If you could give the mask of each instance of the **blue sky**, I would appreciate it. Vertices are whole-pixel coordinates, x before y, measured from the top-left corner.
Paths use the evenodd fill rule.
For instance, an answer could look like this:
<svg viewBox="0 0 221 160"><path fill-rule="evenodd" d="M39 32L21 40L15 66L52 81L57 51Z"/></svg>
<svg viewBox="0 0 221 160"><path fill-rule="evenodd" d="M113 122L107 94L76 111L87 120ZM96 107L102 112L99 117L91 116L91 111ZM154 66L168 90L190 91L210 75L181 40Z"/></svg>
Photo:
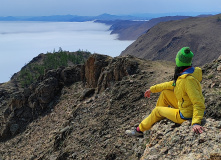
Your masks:
<svg viewBox="0 0 221 160"><path fill-rule="evenodd" d="M221 0L0 0L0 16L32 16L65 15L69 14L74 15L99 15L103 13L107 13L116 15L123 14L146 13L163 13L186 12L188 13L193 12L203 12L205 13L210 12L214 12L221 13Z"/></svg>

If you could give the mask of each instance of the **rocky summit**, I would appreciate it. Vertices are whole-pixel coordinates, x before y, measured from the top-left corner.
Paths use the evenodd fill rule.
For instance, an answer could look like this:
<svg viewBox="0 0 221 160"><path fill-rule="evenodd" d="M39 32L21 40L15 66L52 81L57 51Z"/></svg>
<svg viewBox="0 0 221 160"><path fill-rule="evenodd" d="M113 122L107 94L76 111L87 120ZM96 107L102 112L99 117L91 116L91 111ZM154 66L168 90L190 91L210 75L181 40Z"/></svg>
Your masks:
<svg viewBox="0 0 221 160"><path fill-rule="evenodd" d="M146 132L143 138L133 138L125 135L125 130L136 126L155 106L159 94L152 94L150 99L145 99L143 95L147 88L155 84L171 80L173 76L174 68L175 64L164 61L153 61L136 58L132 56L117 57L113 58L106 55L92 54L84 64L75 65L56 69L48 70L35 82L25 88L21 88L12 81L0 85L0 159L8 160L15 159L28 159L32 160L39 159L62 160L76 159L105 160L140 159L144 160L151 159L221 159L221 137L220 133L221 127L221 87L220 83L221 79L221 57L203 66L203 81L202 83L203 91L206 101L206 111L204 123L205 132L200 135L194 135L191 129L190 122L187 121L181 125L165 120L155 124L151 130Z"/></svg>

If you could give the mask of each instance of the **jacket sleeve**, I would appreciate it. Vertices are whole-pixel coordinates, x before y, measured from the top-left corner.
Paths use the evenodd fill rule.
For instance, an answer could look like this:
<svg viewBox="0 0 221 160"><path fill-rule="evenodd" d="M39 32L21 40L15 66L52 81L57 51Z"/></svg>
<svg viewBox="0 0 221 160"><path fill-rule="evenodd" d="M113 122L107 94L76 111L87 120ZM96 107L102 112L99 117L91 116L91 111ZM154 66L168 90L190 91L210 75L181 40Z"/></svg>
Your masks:
<svg viewBox="0 0 221 160"><path fill-rule="evenodd" d="M169 90L173 90L174 88L174 86L172 86L173 82L174 81L168 81L170 82L166 82L155 85L151 87L150 88L151 92L154 93L160 92L167 89Z"/></svg>
<svg viewBox="0 0 221 160"><path fill-rule="evenodd" d="M201 124L201 120L203 119L205 109L204 98L202 94L201 87L200 83L193 77L191 78L186 80L185 89L188 96L193 105L193 110L192 125L195 124Z"/></svg>

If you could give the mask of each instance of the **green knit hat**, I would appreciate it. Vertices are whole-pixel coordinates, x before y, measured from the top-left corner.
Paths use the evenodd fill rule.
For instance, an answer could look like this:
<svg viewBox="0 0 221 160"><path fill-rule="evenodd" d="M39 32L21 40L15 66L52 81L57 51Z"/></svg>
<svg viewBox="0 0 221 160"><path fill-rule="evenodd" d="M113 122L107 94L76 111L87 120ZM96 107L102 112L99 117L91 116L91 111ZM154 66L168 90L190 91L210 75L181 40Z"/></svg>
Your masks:
<svg viewBox="0 0 221 160"><path fill-rule="evenodd" d="M184 47L177 53L176 57L175 62L176 60L176 65L177 67L186 66L191 66L192 64L192 58L194 55L191 51L189 47Z"/></svg>

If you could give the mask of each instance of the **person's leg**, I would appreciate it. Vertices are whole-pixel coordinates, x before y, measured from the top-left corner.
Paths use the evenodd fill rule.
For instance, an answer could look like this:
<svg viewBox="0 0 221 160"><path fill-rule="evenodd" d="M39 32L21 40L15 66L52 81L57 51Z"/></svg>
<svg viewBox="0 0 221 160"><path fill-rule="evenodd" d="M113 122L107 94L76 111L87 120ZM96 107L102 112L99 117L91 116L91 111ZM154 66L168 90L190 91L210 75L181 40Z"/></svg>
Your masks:
<svg viewBox="0 0 221 160"><path fill-rule="evenodd" d="M165 118L167 118L175 122L176 121L178 121L176 117L179 116L178 103L178 102L174 93L172 90L163 90L160 95L159 97L155 108L150 115L141 122L139 126L140 131L142 131L142 132L150 129L153 124ZM167 107L170 106L175 108L178 110L172 110L174 109ZM178 116L177 114L178 112ZM172 113L169 113L170 112Z"/></svg>
<svg viewBox="0 0 221 160"><path fill-rule="evenodd" d="M137 128L133 130L128 130L127 129L126 134L133 136L137 136L143 132L150 129L154 123L161 120L165 118L167 118L175 122L175 123L179 123L181 124L184 120L180 118L178 106L178 102L174 93L172 90L163 90L160 95L159 97L155 108L149 116L143 120ZM170 106L176 108L176 109L171 108L167 107Z"/></svg>
<svg viewBox="0 0 221 160"><path fill-rule="evenodd" d="M166 118L176 123L180 124L184 122L186 120L181 119L179 112L179 109L177 109L166 107L162 107L156 106L158 107L155 107L149 116L142 121L139 125L139 128L141 132L143 132L150 129L154 123L155 123L165 118Z"/></svg>
<svg viewBox="0 0 221 160"><path fill-rule="evenodd" d="M157 102L156 106L160 106L164 107L162 106L166 107L170 106L174 108L178 109L178 102L174 93L172 90L163 90L160 95Z"/></svg>

